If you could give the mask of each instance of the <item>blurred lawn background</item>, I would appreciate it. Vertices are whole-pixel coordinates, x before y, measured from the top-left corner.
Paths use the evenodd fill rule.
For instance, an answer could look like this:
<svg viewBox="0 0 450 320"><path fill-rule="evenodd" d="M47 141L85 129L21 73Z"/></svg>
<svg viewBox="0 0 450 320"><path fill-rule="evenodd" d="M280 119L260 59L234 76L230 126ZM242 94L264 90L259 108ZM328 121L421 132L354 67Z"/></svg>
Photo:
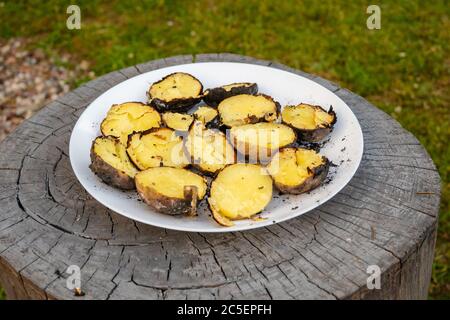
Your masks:
<svg viewBox="0 0 450 320"><path fill-rule="evenodd" d="M427 1L336 1L247 0L195 1L157 0L153 1L85 0L69 1L0 1L0 38L23 37L31 40L31 46L43 48L47 54L57 58L60 53L69 52L76 58L64 66L72 68L83 59L89 61L94 72L99 75L124 67L154 59L182 54L229 52L276 61L330 79L362 96L395 118L418 138L431 155L440 172L443 188L438 237L430 294L431 299L450 299L450 205L450 150L448 145L450 136L449 82L450 4L447 0ZM366 25L366 7L371 4L379 4L381 8L381 30L367 30ZM81 30L67 30L66 25L66 7L75 3L81 7ZM88 79L77 79L73 88Z"/></svg>

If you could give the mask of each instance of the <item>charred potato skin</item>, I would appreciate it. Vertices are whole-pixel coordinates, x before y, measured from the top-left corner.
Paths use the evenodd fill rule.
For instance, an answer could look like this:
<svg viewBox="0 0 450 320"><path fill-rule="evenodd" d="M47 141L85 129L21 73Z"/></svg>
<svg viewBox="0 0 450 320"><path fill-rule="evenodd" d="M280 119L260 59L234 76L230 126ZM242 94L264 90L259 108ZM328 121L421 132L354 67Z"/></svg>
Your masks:
<svg viewBox="0 0 450 320"><path fill-rule="evenodd" d="M307 169L312 172L312 176L308 178L302 183L296 186L290 186L282 184L278 182L273 178L274 184L277 188L277 189L283 193L294 194L301 194L312 190L316 188L321 185L326 178L328 174L330 165L330 161L326 157L322 156L324 163L312 169Z"/></svg>
<svg viewBox="0 0 450 320"><path fill-rule="evenodd" d="M213 218L219 225L226 227L231 227L235 225L233 221L243 220L247 219L251 219L252 218L244 217L236 217L238 218L232 220L218 213L212 205L210 201L207 201L209 211L210 211ZM261 213L262 211L259 212L254 214L253 217ZM218 172L217 174L214 176L217 176Z"/></svg>
<svg viewBox="0 0 450 320"><path fill-rule="evenodd" d="M152 84L152 85L147 92L147 95L149 102L148 104L156 109L159 113L166 112L187 112L189 109L202 100L203 96L203 85L197 78L190 74L184 73L188 75L200 83L201 87L200 91L199 96L195 97L191 97L186 99L173 99L169 101L165 101L157 98L152 98L150 92L150 88L154 85L159 83L165 80L169 77L177 73L183 73L181 72L176 72L168 75L164 77L160 80Z"/></svg>
<svg viewBox="0 0 450 320"><path fill-rule="evenodd" d="M94 145L97 138L105 138L100 136L93 140L90 152L91 163L89 167L103 182L111 186L124 190L131 190L135 189L135 183L134 179L123 172L116 169L107 163L98 155L94 151ZM110 139L118 140L118 139L111 137L107 137Z"/></svg>
<svg viewBox="0 0 450 320"><path fill-rule="evenodd" d="M214 119L206 123L206 128L209 129L215 129L219 130L223 132L227 129L223 127L222 128L219 115L217 115Z"/></svg>
<svg viewBox="0 0 450 320"><path fill-rule="evenodd" d="M337 120L336 114L332 107L327 111L319 106L312 106L312 107L321 109L323 111L333 116L333 121L327 126L322 128L312 129L301 129L294 126L286 122L282 118L282 123L290 127L296 131L299 143L300 141L316 143L322 141L325 137L331 133Z"/></svg>
<svg viewBox="0 0 450 320"><path fill-rule="evenodd" d="M175 216L176 215L184 215L193 216L197 215L197 211L198 203L207 196L207 191L201 199L198 199L198 189L194 186L184 186L184 195L183 199L174 197L166 196L147 186L140 184L137 177L135 181L137 193L144 202L156 211L163 214ZM208 183L206 179L202 177L204 183L207 190Z"/></svg>
<svg viewBox="0 0 450 320"><path fill-rule="evenodd" d="M170 215L189 215L192 210L192 206L191 205L192 199L188 197L181 199L169 197L159 194L151 188L143 186L136 184L136 188L139 195L144 202L156 211L163 214Z"/></svg>
<svg viewBox="0 0 450 320"><path fill-rule="evenodd" d="M206 104L212 107L217 107L221 101L232 96L242 94L246 94L255 95L258 91L258 87L256 83L241 83L244 85L232 88L228 91L222 87L218 87L206 90L204 95L203 100ZM234 83L230 85L237 84Z"/></svg>
<svg viewBox="0 0 450 320"><path fill-rule="evenodd" d="M217 212L213 206L212 205L210 201L207 201L208 205L208 208L211 213L212 218L220 225L224 227L230 227L234 226L234 222Z"/></svg>
<svg viewBox="0 0 450 320"><path fill-rule="evenodd" d="M169 102L164 101L156 98L151 100L149 104L153 107L159 112L165 112L169 111L174 112L187 112L192 107L196 104L201 101L201 97L198 98L196 97L192 98L186 99L174 99Z"/></svg>

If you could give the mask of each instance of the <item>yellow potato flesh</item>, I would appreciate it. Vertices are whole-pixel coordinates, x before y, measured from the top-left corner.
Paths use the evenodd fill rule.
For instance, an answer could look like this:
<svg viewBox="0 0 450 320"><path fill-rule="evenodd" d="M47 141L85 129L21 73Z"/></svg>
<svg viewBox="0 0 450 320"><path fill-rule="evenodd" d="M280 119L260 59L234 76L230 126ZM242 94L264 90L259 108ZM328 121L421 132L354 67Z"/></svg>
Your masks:
<svg viewBox="0 0 450 320"><path fill-rule="evenodd" d="M166 167L159 167L155 168L151 168L140 172L135 176L136 183L144 187L148 187L154 190L158 193L168 197L181 199L185 199L185 186L193 186L197 187L198 193L198 199L201 200L205 195L207 187L205 180L200 176L190 171L185 169Z"/></svg>
<svg viewBox="0 0 450 320"><path fill-rule="evenodd" d="M179 113L167 112L162 115L162 118L165 124L170 128L181 131L188 131L189 127L193 121L193 117L191 115Z"/></svg>
<svg viewBox="0 0 450 320"><path fill-rule="evenodd" d="M313 150L298 148L299 149L291 148L286 148L277 153L267 167L267 169L275 181L287 186L297 186L314 174L306 168L312 169L321 165L324 163L322 156Z"/></svg>
<svg viewBox="0 0 450 320"><path fill-rule="evenodd" d="M94 153L98 155L101 159L114 168L119 171L121 171L131 177L134 177L138 171L130 161L126 152L125 146L119 142L113 139L109 138L96 138L94 145Z"/></svg>
<svg viewBox="0 0 450 320"><path fill-rule="evenodd" d="M233 147L228 142L224 134L215 130L206 129L201 121L196 121L190 131L186 143L186 148L194 163L200 166L204 170L210 172L215 172L234 162L235 154Z"/></svg>
<svg viewBox="0 0 450 320"><path fill-rule="evenodd" d="M188 160L183 151L182 138L176 135L174 131L170 129L163 128L156 131L144 135L136 134L132 135L127 148L128 153L135 164L142 170L149 168L162 166L177 167L184 167L188 165Z"/></svg>
<svg viewBox="0 0 450 320"><path fill-rule="evenodd" d="M246 124L251 122L250 116L258 118L258 119L263 118L267 121L275 121L277 117L277 108L275 103L269 99L263 96L257 96L245 94L241 94L227 98L220 103L218 107L222 123L227 126L232 127Z"/></svg>
<svg viewBox="0 0 450 320"><path fill-rule="evenodd" d="M194 117L205 124L206 124L214 119L218 114L217 110L213 108L209 107L199 107L197 111L194 112Z"/></svg>
<svg viewBox="0 0 450 320"><path fill-rule="evenodd" d="M331 124L334 118L333 116L322 110L308 105L301 104L297 106L288 106L283 109L282 114L282 118L284 122L290 124L296 128L303 129L314 129L327 126Z"/></svg>
<svg viewBox="0 0 450 320"><path fill-rule="evenodd" d="M252 164L235 164L227 167L220 172L212 183L210 196L208 200L212 209L217 213L227 218L232 220L248 218L262 211L269 203L272 197L272 180L263 167Z"/></svg>
<svg viewBox="0 0 450 320"><path fill-rule="evenodd" d="M105 119L101 125L101 130L104 135L108 135L118 137L122 143L126 144L128 137L128 135L134 132L143 131L160 126L161 118L158 112L149 106L138 103L129 102L131 103L126 103L112 106L110 110L109 110Z"/></svg>
<svg viewBox="0 0 450 320"><path fill-rule="evenodd" d="M261 122L262 123L251 124L235 127L230 130L230 135L234 144L238 150L242 151L247 145L247 154L257 152L258 154L267 150L276 150L294 142L296 138L294 131L288 126L280 124Z"/></svg>
<svg viewBox="0 0 450 320"><path fill-rule="evenodd" d="M171 75L162 81L151 86L149 93L150 93L151 98L156 98L165 101L170 101L176 99L196 97L201 93L202 87L201 83L190 75L182 73L176 73Z"/></svg>

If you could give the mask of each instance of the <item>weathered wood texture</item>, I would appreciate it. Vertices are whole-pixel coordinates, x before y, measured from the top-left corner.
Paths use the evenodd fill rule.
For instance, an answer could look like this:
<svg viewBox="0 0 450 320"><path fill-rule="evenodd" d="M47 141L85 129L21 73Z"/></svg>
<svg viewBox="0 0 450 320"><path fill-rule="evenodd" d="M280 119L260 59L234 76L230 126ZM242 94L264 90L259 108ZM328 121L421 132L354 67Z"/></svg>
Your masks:
<svg viewBox="0 0 450 320"><path fill-rule="evenodd" d="M362 98L328 81L276 63L230 54L204 54L195 56L181 56L149 62L107 74L80 87L49 105L23 124L0 144L0 281L10 299L220 299L240 298L257 299L323 299L426 298L434 251L440 194L440 178L432 161L418 141L395 121ZM86 193L74 176L69 163L68 152L69 137L75 121L89 103L107 89L135 75L166 66L203 61L229 61L253 63L286 70L309 78L332 90L348 104L357 116L363 129L365 146L363 160L355 177L336 197L310 213L283 223L252 231L221 234L206 234L177 232L143 225L116 214L102 206ZM70 264L81 266L84 297L76 297L66 288L67 268ZM382 270L380 290L368 290L366 284L368 265L378 265Z"/></svg>

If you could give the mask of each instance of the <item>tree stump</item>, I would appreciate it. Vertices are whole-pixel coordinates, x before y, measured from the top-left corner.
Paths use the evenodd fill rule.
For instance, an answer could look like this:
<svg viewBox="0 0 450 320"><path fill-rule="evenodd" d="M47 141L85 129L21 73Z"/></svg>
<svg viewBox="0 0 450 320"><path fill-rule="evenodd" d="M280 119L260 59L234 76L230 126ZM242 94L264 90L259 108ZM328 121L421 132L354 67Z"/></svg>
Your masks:
<svg viewBox="0 0 450 320"><path fill-rule="evenodd" d="M429 284L435 244L440 196L440 178L430 157L414 136L402 128L397 122L362 98L324 79L272 62L231 54L202 54L173 57L141 64L107 74L80 87L50 104L24 123L0 144L0 281L10 299L303 299L426 299ZM302 75L330 89L346 102L359 119L364 135L365 150L360 168L349 184L335 197L311 212L286 222L255 230L234 233L210 234L179 232L148 226L123 217L102 206L86 193L73 174L68 157L69 138L75 122L86 106L107 89L133 76L167 66L203 61L226 61L250 63L269 66ZM79 298L66 285L69 265L78 265L81 270L81 287L85 295ZM368 289L368 268L376 264L381 270L381 289Z"/></svg>

